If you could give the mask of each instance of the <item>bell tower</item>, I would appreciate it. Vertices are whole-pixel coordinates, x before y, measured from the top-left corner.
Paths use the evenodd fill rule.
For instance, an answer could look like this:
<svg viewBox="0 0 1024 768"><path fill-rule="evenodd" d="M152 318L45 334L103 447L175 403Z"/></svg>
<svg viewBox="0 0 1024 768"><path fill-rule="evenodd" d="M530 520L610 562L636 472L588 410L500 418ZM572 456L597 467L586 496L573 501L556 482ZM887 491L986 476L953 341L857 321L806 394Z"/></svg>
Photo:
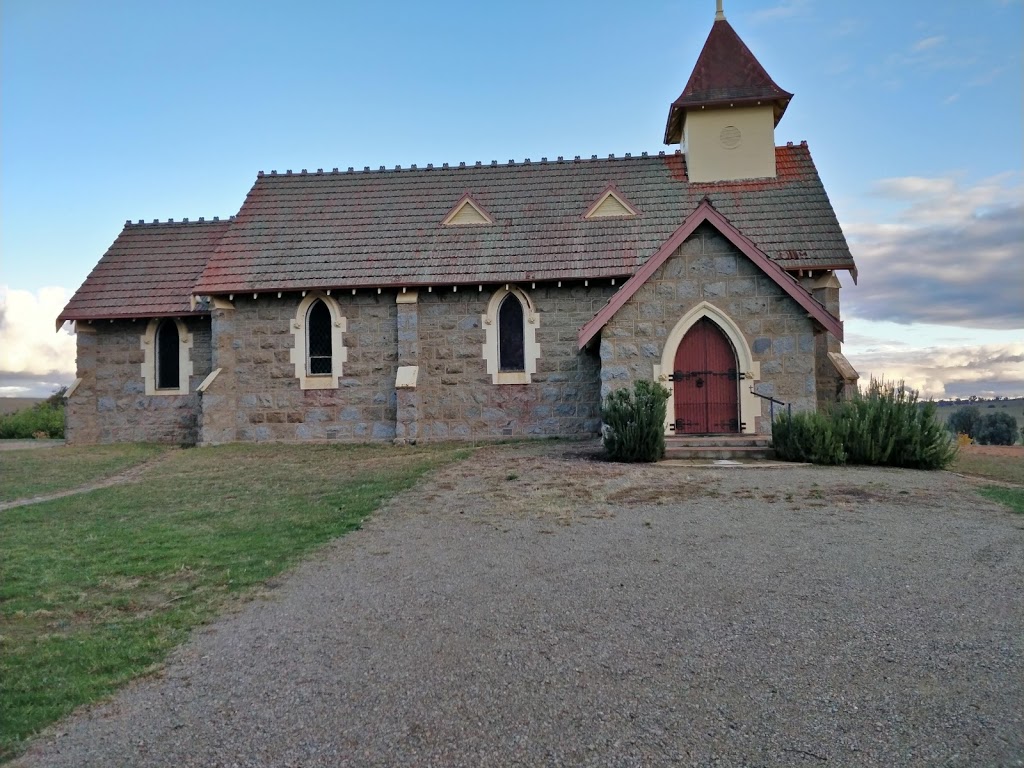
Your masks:
<svg viewBox="0 0 1024 768"><path fill-rule="evenodd" d="M726 19L722 0L718 0L714 23L683 92L671 105L664 138L666 144L681 144L686 158L689 180L696 183L776 177L774 129L782 117L793 95L779 87L763 68Z"/></svg>

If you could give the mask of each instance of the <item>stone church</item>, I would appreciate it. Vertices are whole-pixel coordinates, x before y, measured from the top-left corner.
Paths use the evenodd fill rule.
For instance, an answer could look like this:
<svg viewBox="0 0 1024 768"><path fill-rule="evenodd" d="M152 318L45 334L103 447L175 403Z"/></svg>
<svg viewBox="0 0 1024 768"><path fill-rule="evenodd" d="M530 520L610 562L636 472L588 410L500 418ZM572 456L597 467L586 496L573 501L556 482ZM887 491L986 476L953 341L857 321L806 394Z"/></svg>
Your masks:
<svg viewBox="0 0 1024 768"><path fill-rule="evenodd" d="M802 410L819 408L856 383L857 374L842 355L838 270L857 270L806 143L776 145L775 131L793 96L775 83L726 20L720 4L712 28L683 92L669 107L662 152L640 155L543 158L518 162L260 172L236 215L227 220L128 222L56 321L72 321L77 338L77 378L68 395L67 436L70 443L137 441L214 444L236 441L407 441L542 436L592 436L600 433L602 397L638 380L659 380L671 389L666 434L763 434L771 432L769 397Z"/></svg>

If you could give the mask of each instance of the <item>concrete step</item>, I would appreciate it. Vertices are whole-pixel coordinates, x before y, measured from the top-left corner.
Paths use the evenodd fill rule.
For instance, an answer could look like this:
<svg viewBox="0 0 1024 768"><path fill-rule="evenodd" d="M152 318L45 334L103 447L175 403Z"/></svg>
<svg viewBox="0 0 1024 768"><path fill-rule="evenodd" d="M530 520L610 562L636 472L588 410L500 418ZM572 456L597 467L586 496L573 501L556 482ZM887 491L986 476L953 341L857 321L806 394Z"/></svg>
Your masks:
<svg viewBox="0 0 1024 768"><path fill-rule="evenodd" d="M695 436L672 436L666 438L666 458L677 459L712 460L730 459L735 460L754 460L775 458L771 437L759 435L697 435Z"/></svg>
<svg viewBox="0 0 1024 768"><path fill-rule="evenodd" d="M736 460L756 460L773 459L775 455L774 450L770 445L764 446L749 445L745 446L696 446L674 445L666 443L666 459L719 460L727 459Z"/></svg>
<svg viewBox="0 0 1024 768"><path fill-rule="evenodd" d="M770 436L760 435L733 435L674 435L666 437L666 445L721 447L750 446L772 446L772 440Z"/></svg>

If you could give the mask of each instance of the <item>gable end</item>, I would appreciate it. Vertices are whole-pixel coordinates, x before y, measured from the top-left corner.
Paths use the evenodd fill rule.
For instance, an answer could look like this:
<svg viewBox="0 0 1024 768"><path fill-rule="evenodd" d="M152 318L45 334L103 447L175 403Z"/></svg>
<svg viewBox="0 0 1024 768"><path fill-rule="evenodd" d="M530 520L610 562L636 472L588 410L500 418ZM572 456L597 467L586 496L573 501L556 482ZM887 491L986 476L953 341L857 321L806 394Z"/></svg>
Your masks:
<svg viewBox="0 0 1024 768"><path fill-rule="evenodd" d="M696 229L701 224L706 221L713 226L742 253L752 261L788 295L806 310L813 320L839 340L843 341L843 324L790 275L766 255L748 238L737 229L705 198L698 206L664 243L655 254L650 257L599 312L578 332L578 348L583 349L615 314Z"/></svg>

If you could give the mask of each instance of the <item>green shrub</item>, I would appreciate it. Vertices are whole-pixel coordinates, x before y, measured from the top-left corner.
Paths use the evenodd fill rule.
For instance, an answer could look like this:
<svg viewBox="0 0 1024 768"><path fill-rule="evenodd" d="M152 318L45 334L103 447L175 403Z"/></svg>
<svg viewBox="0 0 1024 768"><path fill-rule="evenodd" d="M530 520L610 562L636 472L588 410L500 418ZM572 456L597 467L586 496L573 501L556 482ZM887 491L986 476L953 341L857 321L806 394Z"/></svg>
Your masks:
<svg viewBox="0 0 1024 768"><path fill-rule="evenodd" d="M817 412L804 412L791 415L784 413L777 418L773 426L773 443L776 454L783 461L806 461L819 464L843 464L847 460L841 439L835 434L831 419L824 414Z"/></svg>
<svg viewBox="0 0 1024 768"><path fill-rule="evenodd" d="M1012 445L1016 442L1017 434L1017 419L1004 411L998 413L988 414L981 418L974 436L978 443L985 445Z"/></svg>
<svg viewBox="0 0 1024 768"><path fill-rule="evenodd" d="M63 404L55 406L45 401L0 418L0 439L30 439L35 437L44 436L50 438L64 438L64 408Z"/></svg>
<svg viewBox="0 0 1024 768"><path fill-rule="evenodd" d="M773 427L773 436L776 450L781 458L827 464L842 463L926 469L943 469L956 457L957 449L954 439L936 417L936 405L930 401L919 405L917 392L901 383L895 384L872 380L866 391L859 391L849 400L835 404L826 414L803 414L799 425L792 424L798 417L782 416ZM780 442L779 433L780 424L782 437Z"/></svg>
<svg viewBox="0 0 1024 768"><path fill-rule="evenodd" d="M664 426L666 415L666 402L670 395L669 391L656 382L636 381L633 390L623 389L612 392L605 400L602 410L602 418L605 426L604 445L611 460L625 462L652 462L660 460L665 454Z"/></svg>
<svg viewBox="0 0 1024 768"><path fill-rule="evenodd" d="M947 426L954 435L959 434L966 434L972 439L976 437L977 428L982 417L979 406L967 406L958 409L949 415L947 422Z"/></svg>

